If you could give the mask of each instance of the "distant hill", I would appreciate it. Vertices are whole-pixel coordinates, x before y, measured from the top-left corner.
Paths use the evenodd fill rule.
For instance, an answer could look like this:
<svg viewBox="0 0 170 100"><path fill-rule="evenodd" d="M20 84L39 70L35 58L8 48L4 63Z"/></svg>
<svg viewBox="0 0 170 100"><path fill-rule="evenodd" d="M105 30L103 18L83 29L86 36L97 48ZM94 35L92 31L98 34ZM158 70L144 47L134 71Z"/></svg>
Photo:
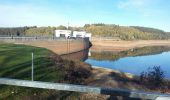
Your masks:
<svg viewBox="0 0 170 100"><path fill-rule="evenodd" d="M170 37L170 35L165 32L162 30L151 28L135 26L128 26L130 27L126 26L113 25L101 24L86 24L84 27L86 31L91 32L93 36L111 37L117 37L123 40L142 40L140 39L144 40L159 39L159 40L164 39L169 39Z"/></svg>
<svg viewBox="0 0 170 100"><path fill-rule="evenodd" d="M130 26L137 29L143 32L153 33L157 33L160 34L158 33L164 34L166 33L162 30L153 28L146 27L134 26Z"/></svg>

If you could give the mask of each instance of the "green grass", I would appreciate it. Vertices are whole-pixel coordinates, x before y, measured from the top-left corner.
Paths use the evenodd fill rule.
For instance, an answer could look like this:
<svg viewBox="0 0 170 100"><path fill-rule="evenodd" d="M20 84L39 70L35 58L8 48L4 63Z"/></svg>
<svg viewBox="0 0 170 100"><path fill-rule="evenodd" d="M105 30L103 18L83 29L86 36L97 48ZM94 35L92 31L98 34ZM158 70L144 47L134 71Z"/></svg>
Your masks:
<svg viewBox="0 0 170 100"><path fill-rule="evenodd" d="M49 70L54 65L52 61L50 61L49 56L53 54L52 52L46 49L42 48L35 47L22 45L8 44L0 44L0 77L16 78L19 79L25 79L29 80L31 77L31 63L32 59L31 57L31 53L34 52L34 63L35 69L34 67L35 75L35 80L42 80L42 78L45 79L43 78L47 77L48 80L50 75L51 78L51 71L53 71L54 70ZM49 76L46 76L47 73Z"/></svg>
<svg viewBox="0 0 170 100"><path fill-rule="evenodd" d="M57 66L55 65L53 61L49 59L49 56L53 54L54 53L46 49L42 48L35 47L31 46L21 45L12 44L0 43L0 77L12 78L16 79L20 79L31 80L31 53L34 52L34 80L38 81L57 82L63 80L63 72L59 70L56 69ZM25 96L25 98L32 97L31 99L35 97L37 99L46 98L44 99L52 98L52 97L57 95L62 96L58 94L62 94L64 93L62 92L57 92L54 90L45 90L41 89L29 88L20 87L10 86L0 85L0 100L22 100Z"/></svg>

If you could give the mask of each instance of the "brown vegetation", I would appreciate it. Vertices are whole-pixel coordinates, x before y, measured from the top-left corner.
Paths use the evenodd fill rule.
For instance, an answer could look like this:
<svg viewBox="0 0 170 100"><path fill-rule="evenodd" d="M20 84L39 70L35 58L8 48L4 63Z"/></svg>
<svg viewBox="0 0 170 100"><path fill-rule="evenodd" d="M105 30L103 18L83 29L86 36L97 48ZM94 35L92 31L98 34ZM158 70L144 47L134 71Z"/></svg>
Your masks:
<svg viewBox="0 0 170 100"><path fill-rule="evenodd" d="M165 76L164 72L161 68L160 66L155 66L152 68L150 68L146 71L141 73L140 78L140 82L141 84L146 86L148 88L152 90L159 90L164 92L168 89L168 85L167 82L169 81L165 80Z"/></svg>
<svg viewBox="0 0 170 100"><path fill-rule="evenodd" d="M64 60L59 56L54 55L54 56L51 57L51 58L57 67L56 66L56 70L60 70L62 73L63 71L64 77L63 81L60 82L64 83L80 84L84 84L85 80L86 79L90 77L91 75L91 71L92 69L90 65L82 62L77 61L65 60Z"/></svg>

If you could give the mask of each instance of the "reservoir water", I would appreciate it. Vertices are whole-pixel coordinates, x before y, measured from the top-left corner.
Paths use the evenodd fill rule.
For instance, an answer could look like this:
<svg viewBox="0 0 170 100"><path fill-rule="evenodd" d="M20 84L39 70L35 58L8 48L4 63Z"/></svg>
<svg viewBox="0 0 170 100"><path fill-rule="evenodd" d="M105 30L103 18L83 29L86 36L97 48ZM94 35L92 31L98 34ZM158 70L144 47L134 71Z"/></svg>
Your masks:
<svg viewBox="0 0 170 100"><path fill-rule="evenodd" d="M109 51L105 52L106 51L100 52L94 52L96 51L91 52L91 57L88 58L85 62L86 62L94 66L105 67L103 68L108 68L121 71L124 72L131 73L137 75L141 75L139 74L143 71L147 71L149 67L150 68L151 68L155 66L160 66L161 68L165 73L166 78L170 79L170 47L145 47L143 48L139 48L131 50L121 52L117 53Z"/></svg>
<svg viewBox="0 0 170 100"><path fill-rule="evenodd" d="M92 50L91 49L90 56L86 56L88 55L88 51L81 51L83 52L76 54L80 56L79 57L75 55L72 57L77 57L86 62L87 63L91 64L93 66L97 66L111 69L134 74L136 75L140 75L142 73L140 72L146 71L150 68L152 68L155 66L160 66L161 68L165 73L165 77L169 79L170 79L170 47L158 46L156 47L148 47L138 48L130 50L120 52L108 51L96 51Z"/></svg>

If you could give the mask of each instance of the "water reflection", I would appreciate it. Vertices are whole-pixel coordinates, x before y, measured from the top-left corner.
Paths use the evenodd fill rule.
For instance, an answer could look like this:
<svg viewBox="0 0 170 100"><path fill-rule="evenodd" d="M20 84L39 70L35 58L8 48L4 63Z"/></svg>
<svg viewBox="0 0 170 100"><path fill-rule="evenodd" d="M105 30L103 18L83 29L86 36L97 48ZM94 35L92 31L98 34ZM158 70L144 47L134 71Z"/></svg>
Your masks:
<svg viewBox="0 0 170 100"><path fill-rule="evenodd" d="M94 52L96 51L91 52L91 57L90 57L85 61L88 63L94 66L98 66L113 69L118 70L124 72L133 73L131 74L141 75L139 74L143 71L146 71L149 67L160 66L165 72L166 78L169 78L170 80L170 72L168 72L170 69L170 47L158 46L160 47L150 47L138 48L131 50L121 52L117 53L113 52L105 52L107 51L101 52Z"/></svg>
<svg viewBox="0 0 170 100"><path fill-rule="evenodd" d="M89 57L89 58L97 60L102 60L100 61L104 60L108 60L112 61L117 60L124 57L132 57L139 56L152 55L159 54L163 52L170 51L170 47L164 46L156 46L158 47L154 46L156 47L149 47L137 48L125 51L120 52L108 51L104 51L98 52L92 51L91 53L91 57Z"/></svg>

